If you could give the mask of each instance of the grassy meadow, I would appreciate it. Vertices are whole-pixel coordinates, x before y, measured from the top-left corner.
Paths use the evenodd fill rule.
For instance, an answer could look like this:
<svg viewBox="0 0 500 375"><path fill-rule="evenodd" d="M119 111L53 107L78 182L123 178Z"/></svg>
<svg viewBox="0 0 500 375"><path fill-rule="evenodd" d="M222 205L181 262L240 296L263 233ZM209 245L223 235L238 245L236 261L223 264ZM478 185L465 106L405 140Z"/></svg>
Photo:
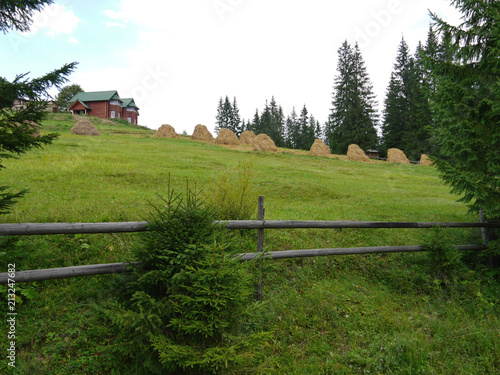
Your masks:
<svg viewBox="0 0 500 375"><path fill-rule="evenodd" d="M0 223L51 222L98 222L147 220L153 206L162 203L158 196L166 195L169 176L174 190L183 192L187 183L210 196L214 178L227 171L236 172L239 163L251 160L253 164L251 198L256 204L258 195L265 195L266 220L366 220L389 221L476 221L448 190L433 167L389 164L383 162L361 163L346 160L342 156L312 157L305 152L282 150L278 153L254 152L245 147L225 147L193 141L187 136L176 139L153 138L154 130L109 122L94 121L101 137L79 136L69 133L75 121L70 115L55 114L46 120L43 132L57 132L61 135L53 144L5 162L6 169L0 172L1 184L12 186L14 190L29 189L29 193L14 208L12 214L0 216ZM264 268L264 302L254 324L273 333L258 368L247 369L246 373L279 374L493 374L500 367L499 276L487 269L458 266L447 280L441 280L433 272L434 266L426 253L408 254L342 256L267 262ZM15 374L144 374L140 363L116 363L108 360L102 345L111 345L118 336L101 311L113 300L122 275L97 276L17 285L17 366L13 371L2 357L0 371ZM6 272L7 263L15 263L17 271L46 268L129 261L131 248L137 245L138 234L110 234L106 235L67 235L0 238L0 272ZM395 245L421 245L440 235L449 243L461 244L478 242L478 231L465 229L434 230L406 229L266 230L265 240L266 250ZM1 333L0 348L4 354L7 348L6 334ZM477 254L462 254L468 263L472 265ZM6 312L6 302L0 308Z"/></svg>

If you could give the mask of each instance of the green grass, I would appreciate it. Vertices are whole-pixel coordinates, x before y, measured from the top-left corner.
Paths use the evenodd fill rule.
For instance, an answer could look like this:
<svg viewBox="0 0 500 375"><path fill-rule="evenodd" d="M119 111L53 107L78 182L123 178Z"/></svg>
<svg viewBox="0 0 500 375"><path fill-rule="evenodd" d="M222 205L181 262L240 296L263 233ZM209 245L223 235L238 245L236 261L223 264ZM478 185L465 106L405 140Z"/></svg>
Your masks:
<svg viewBox="0 0 500 375"><path fill-rule="evenodd" d="M169 176L176 191L184 191L187 180L210 195L210 182L222 171L236 169L240 161L253 157L253 201L260 195L265 195L266 220L476 221L441 182L435 168L412 165L370 164L287 153L253 153L192 141L188 138L174 139L153 138L154 132L143 128L95 121L101 137L71 135L69 131L74 122L68 115L52 115L46 122L44 132L61 132L60 138L42 150L33 150L16 160L5 160L6 169L0 172L1 184L31 191L14 207L14 213L0 217L0 223L25 222L89 222L146 220L152 205L161 203L155 194L166 195ZM269 262L265 265L264 282L265 313L257 323L273 333L264 361L255 373L278 374L490 374L500 367L499 283L495 275L461 268L450 282L437 280L425 254L405 254L329 257ZM101 347L118 337L100 311L112 301L121 275L98 276L18 285L17 367L13 374L110 374L142 374L139 363L116 364L107 357ZM127 261L132 247L136 245L138 234L34 236L0 239L0 270L5 273L7 263L15 262L18 271L32 269ZM267 230L265 237L267 250L312 248L422 244L429 231L392 229L379 230L345 229L341 230ZM449 229L444 232L449 242L459 244L473 241L478 231ZM5 353L7 340L1 339L0 350ZM0 369L7 368L3 357Z"/></svg>

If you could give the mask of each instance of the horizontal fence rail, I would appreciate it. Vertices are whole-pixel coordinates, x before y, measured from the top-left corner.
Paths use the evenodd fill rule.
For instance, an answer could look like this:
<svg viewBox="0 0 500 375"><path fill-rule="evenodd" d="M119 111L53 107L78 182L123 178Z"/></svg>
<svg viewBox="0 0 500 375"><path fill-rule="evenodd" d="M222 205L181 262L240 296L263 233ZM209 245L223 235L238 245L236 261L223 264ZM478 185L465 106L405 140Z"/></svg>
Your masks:
<svg viewBox="0 0 500 375"><path fill-rule="evenodd" d="M339 255L373 254L380 253L411 252L417 252L428 251L420 246L384 246L382 247L364 247L348 248L314 249L290 250L259 253L245 253L237 255L237 258L242 261L247 261L255 259L259 257L273 259L283 259ZM29 282L56 279L72 278L75 277L129 272L130 268L128 263L111 263L109 264L99 264L37 270L19 271L15 273L15 282ZM455 246L458 250L469 251L483 250L486 247L479 245L460 245ZM9 277L9 273L0 273L0 285L8 283Z"/></svg>
<svg viewBox="0 0 500 375"><path fill-rule="evenodd" d="M432 228L436 227L451 228L500 228L500 222L388 222L366 221L295 221L291 220L287 221L281 220L232 220L228 221L218 221L214 223L224 225L228 229L325 229L362 228L385 229L397 228L401 229L408 228ZM136 222L118 222L96 223L33 223L11 224L0 224L0 236L29 235L79 234L113 233L140 232L148 231L148 222L144 221Z"/></svg>
<svg viewBox="0 0 500 375"><path fill-rule="evenodd" d="M483 216L480 222L394 222L372 221L324 221L264 220L264 197L259 195L258 204L258 220L239 220L219 221L213 222L229 229L252 229L258 231L257 252L240 254L236 257L243 262L257 258L282 259L337 255L363 254L426 251L422 246L394 246L318 249L309 249L263 252L264 244L264 229L333 229L356 228L378 229L432 228L436 227L449 228L482 228L487 235L488 228L500 228L500 222L487 222ZM116 233L137 232L144 232L149 230L149 224L145 220L135 222L79 223L40 223L0 224L0 236L39 235ZM19 271L15 273L15 282L26 282L115 273L129 272L129 263L112 263L108 264L87 265L37 270ZM463 245L455 246L460 250L481 250L487 247L488 237L483 233L484 245ZM9 280L9 273L0 273L0 284L6 284ZM258 294L262 295L262 286L260 281Z"/></svg>

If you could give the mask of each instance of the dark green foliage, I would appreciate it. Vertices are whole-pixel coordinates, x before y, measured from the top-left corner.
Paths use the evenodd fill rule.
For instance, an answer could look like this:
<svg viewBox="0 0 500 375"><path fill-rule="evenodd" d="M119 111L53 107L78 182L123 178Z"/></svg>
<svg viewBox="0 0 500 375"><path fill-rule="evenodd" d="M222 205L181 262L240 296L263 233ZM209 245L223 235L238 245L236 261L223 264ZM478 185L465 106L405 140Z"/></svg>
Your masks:
<svg viewBox="0 0 500 375"><path fill-rule="evenodd" d="M267 134L274 142L278 147L283 147L285 144L284 134L285 118L282 107L277 104L275 99L273 95L269 104L266 100L266 105L260 116L258 123L258 127L254 130L256 134Z"/></svg>
<svg viewBox="0 0 500 375"><path fill-rule="evenodd" d="M336 153L345 154L350 144L356 144L365 150L376 147L377 141L377 133L375 127L378 118L375 109L376 102L372 87L357 43L353 49L346 40L338 51L339 59L337 68L338 74L335 80L334 91L332 95L332 108L325 131L326 138L332 152Z"/></svg>
<svg viewBox="0 0 500 375"><path fill-rule="evenodd" d="M215 211L201 203L197 193L187 190L186 201L170 192L163 208L158 208L150 224L152 230L144 236L141 246L134 251L135 260L140 261L140 265L134 266L133 277L127 284L127 295L124 301L106 312L111 320L121 328L121 343L110 348L113 352L131 360L139 360L152 373L220 373L253 364L263 334L257 333L247 333L242 329L246 326L247 310L251 303L252 277L248 271L249 263L242 263L234 257L241 250L220 226L214 225Z"/></svg>
<svg viewBox="0 0 500 375"><path fill-rule="evenodd" d="M60 89L59 93L56 99L60 111L68 111L69 104L72 98L77 94L85 91L77 84L73 84L64 87Z"/></svg>
<svg viewBox="0 0 500 375"><path fill-rule="evenodd" d="M443 228L437 227L431 230L425 242L422 246L424 249L428 251L428 262L432 275L439 280L446 282L457 275L458 271L464 268L461 262L462 253L449 243L449 242L445 235Z"/></svg>
<svg viewBox="0 0 500 375"><path fill-rule="evenodd" d="M435 139L439 152L435 157L435 162L444 180L452 187L452 191L461 196L461 201L469 204L474 211L484 210L487 218L491 220L500 218L500 83L500 24L499 19L500 5L498 1L488 0L482 1L459 0L451 2L463 14L463 24L457 27L450 25L435 15L432 15L437 32L441 39L441 54L437 57L429 56L426 63L433 74L433 79L436 86L433 103L436 119Z"/></svg>
<svg viewBox="0 0 500 375"><path fill-rule="evenodd" d="M285 124L285 147L293 149L298 149L300 142L300 126L295 109L293 106L292 112L287 118Z"/></svg>
<svg viewBox="0 0 500 375"><path fill-rule="evenodd" d="M4 32L4 33L10 30L16 30L24 32L28 31L32 22L32 17L34 12L42 10L45 5L49 5L53 3L53 0L4 0L0 2L0 31Z"/></svg>
<svg viewBox="0 0 500 375"><path fill-rule="evenodd" d="M390 80L385 101L384 118L382 127L383 133L383 148L384 153L390 148L398 148L402 150L413 160L419 159L421 154L430 152L429 139L429 129L432 125L432 116L427 95L429 90L428 79L422 63L422 55L423 47L419 45L415 56L411 56L408 47L403 37L400 44L396 61Z"/></svg>
<svg viewBox="0 0 500 375"><path fill-rule="evenodd" d="M240 120L239 110L237 106L236 98L234 97L232 105L227 96L226 96L224 102L221 96L217 110L215 132L218 133L220 129L224 128L233 131L238 137L242 131L241 118Z"/></svg>
<svg viewBox="0 0 500 375"><path fill-rule="evenodd" d="M309 116L309 114L305 105L304 105L302 110L298 119L298 124L300 132L300 136L297 140L297 146L296 148L304 150L309 150L314 142L315 138L315 133L314 135L315 127L314 129L315 121L313 116Z"/></svg>

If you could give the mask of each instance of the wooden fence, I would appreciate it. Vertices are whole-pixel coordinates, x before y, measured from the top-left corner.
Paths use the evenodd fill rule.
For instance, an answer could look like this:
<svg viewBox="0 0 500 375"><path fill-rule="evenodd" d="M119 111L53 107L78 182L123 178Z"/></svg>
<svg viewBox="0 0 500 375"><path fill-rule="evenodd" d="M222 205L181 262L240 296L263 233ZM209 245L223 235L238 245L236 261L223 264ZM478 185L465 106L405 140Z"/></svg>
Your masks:
<svg viewBox="0 0 500 375"><path fill-rule="evenodd" d="M426 251L420 246L392 246L370 247L314 249L309 249L278 251L264 253L264 229L307 229L364 228L368 229L379 228L432 228L436 227L449 228L482 228L484 245L461 245L455 246L460 250L481 250L486 247L489 236L488 228L500 228L500 222L445 222L441 223L425 222L387 222L365 221L302 221L264 220L264 196L259 196L258 220L243 220L216 222L223 225L228 229L258 230L257 249L256 253L244 253L237 256L242 262L259 257L274 259L284 259L304 257L402 252L411 252ZM113 222L109 223L36 223L14 224L0 224L0 236L39 235L70 234L118 233L133 232L142 232L148 230L148 222ZM115 273L121 273L129 271L127 263L112 263L37 270L20 271L15 274L15 282L26 282ZM8 273L0 273L0 284L6 284L8 280ZM262 292L258 290L257 295Z"/></svg>

